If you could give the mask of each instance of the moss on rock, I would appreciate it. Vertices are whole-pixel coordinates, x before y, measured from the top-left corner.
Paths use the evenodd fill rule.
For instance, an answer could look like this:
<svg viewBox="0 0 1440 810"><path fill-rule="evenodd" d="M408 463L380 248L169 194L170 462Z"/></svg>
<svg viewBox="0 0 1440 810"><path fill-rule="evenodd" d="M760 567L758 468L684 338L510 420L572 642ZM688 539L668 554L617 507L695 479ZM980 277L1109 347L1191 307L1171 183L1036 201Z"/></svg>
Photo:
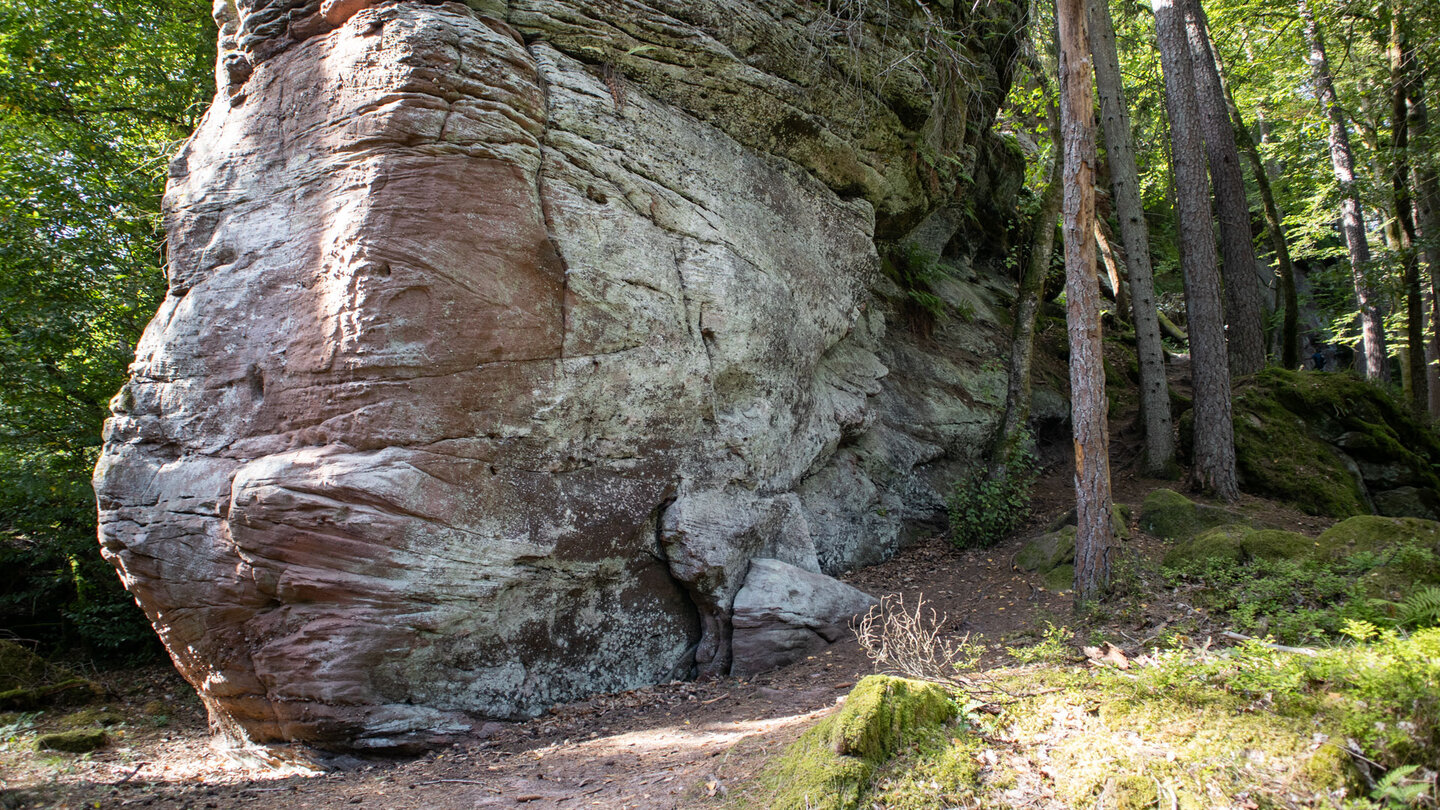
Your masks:
<svg viewBox="0 0 1440 810"><path fill-rule="evenodd" d="M1245 537L1254 532L1253 528L1244 525L1232 524L1210 529L1181 542L1169 550L1165 555L1162 562L1164 566L1174 568L1190 563L1213 559L1224 559L1241 563L1246 557L1243 545Z"/></svg>
<svg viewBox="0 0 1440 810"><path fill-rule="evenodd" d="M40 736L36 741L37 748L68 753L86 753L103 747L109 741L106 732L98 727L57 732Z"/></svg>
<svg viewBox="0 0 1440 810"><path fill-rule="evenodd" d="M1414 518L1398 518L1362 515L1339 522L1321 534L1316 540L1319 554L1334 559L1362 552L1381 552L1416 543L1428 547L1436 554L1440 554L1440 523Z"/></svg>
<svg viewBox="0 0 1440 810"><path fill-rule="evenodd" d="M957 716L957 708L943 688L935 684L888 676L869 676L860 681L848 696L841 710L805 733L762 773L761 783L773 797L767 805L774 810L850 810L858 808L876 769L911 740L932 735L945 723Z"/></svg>
<svg viewBox="0 0 1440 810"><path fill-rule="evenodd" d="M1045 585L1052 590L1059 591L1071 591L1074 586L1074 566L1068 563L1056 567L1044 575Z"/></svg>
<svg viewBox="0 0 1440 810"><path fill-rule="evenodd" d="M935 684L888 676L871 676L864 679L853 689L835 720L831 737L832 746L837 753L877 761L890 757L912 730L942 724L956 716L957 708L944 689Z"/></svg>
<svg viewBox="0 0 1440 810"><path fill-rule="evenodd" d="M1314 539L1300 533L1273 529L1254 530L1243 537L1242 548L1247 559L1297 559L1316 556L1318 545Z"/></svg>
<svg viewBox="0 0 1440 810"><path fill-rule="evenodd" d="M1377 494L1399 488L1426 494L1420 498L1430 511L1440 506L1440 477L1435 473L1440 460L1440 438L1384 390L1347 374L1316 374L1268 368L1240 384L1233 399L1237 466L1243 490L1292 504L1310 514L1344 518L1369 512L1366 484ZM1408 499L1377 497L1377 505L1387 510L1416 508Z"/></svg>
<svg viewBox="0 0 1440 810"><path fill-rule="evenodd" d="M1196 503L1173 490L1161 488L1151 492L1142 504L1139 525L1143 531L1158 537L1180 541L1188 540L1209 529L1230 524L1247 524L1248 520L1243 516L1222 508Z"/></svg>
<svg viewBox="0 0 1440 810"><path fill-rule="evenodd" d="M1073 561L1075 550L1076 527L1071 525L1063 527L1058 530L1040 535L1029 540L1016 555L1016 564L1026 570L1043 574L1051 571L1060 566Z"/></svg>

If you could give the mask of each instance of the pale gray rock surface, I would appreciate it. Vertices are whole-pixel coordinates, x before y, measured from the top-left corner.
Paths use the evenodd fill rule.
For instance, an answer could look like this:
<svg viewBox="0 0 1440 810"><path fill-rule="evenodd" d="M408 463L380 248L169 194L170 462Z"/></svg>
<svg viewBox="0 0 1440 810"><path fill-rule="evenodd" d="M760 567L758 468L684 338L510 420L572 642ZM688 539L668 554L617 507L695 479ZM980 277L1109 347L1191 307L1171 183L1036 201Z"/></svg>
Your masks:
<svg viewBox="0 0 1440 810"><path fill-rule="evenodd" d="M815 578L886 558L916 525L940 519L944 490L993 428L1004 377L985 362L997 355L1008 281L988 273L978 241L926 214L960 198L975 221L1002 220L1019 175L1010 152L987 134L1011 40L991 36L959 105L941 115L922 59L884 71L913 29L871 52L846 49L820 5L793 0L370 2L300 0L218 0L220 93L198 130L173 161L165 206L171 290L140 343L130 382L116 399L96 477L102 547L207 705L216 729L236 742L302 741L330 748L420 748L466 734L479 719L531 716L558 702L731 668L735 605L761 557ZM939 292L967 312L921 328L905 312L906 293L883 275L876 236L898 236L923 221L955 275ZM927 163L917 142L971 156L970 182L956 162ZM816 600L805 622L840 620ZM975 34L1015 20L967 20Z"/></svg>
<svg viewBox="0 0 1440 810"><path fill-rule="evenodd" d="M835 579L774 559L756 558L751 561L744 585L733 599L732 675L746 677L790 664L848 635L852 618L864 613L878 602L874 597Z"/></svg>

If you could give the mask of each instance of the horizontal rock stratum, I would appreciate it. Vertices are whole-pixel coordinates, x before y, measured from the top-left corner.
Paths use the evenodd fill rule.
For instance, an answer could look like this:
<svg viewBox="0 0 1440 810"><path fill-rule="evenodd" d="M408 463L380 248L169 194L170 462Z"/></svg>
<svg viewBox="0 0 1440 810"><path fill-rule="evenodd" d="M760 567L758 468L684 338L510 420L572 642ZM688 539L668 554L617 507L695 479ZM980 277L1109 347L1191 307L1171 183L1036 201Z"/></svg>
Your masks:
<svg viewBox="0 0 1440 810"><path fill-rule="evenodd" d="M1018 157L988 130L1021 34L1023 6L936 3L910 10L790 0L479 0L470 4L336 0L221 0L217 101L173 162L165 204L170 286L114 407L96 477L103 549L208 707L216 730L238 743L300 741L332 748L415 749L467 733L480 717L519 718L566 700L679 678L764 670L833 639L867 598L828 576L888 556L914 522L937 518L944 488L992 429L1004 376L991 364L1002 330L993 314L1010 282L987 271L1021 176ZM928 319L882 267L877 238L914 262L946 257L932 289L957 306L946 320Z"/></svg>

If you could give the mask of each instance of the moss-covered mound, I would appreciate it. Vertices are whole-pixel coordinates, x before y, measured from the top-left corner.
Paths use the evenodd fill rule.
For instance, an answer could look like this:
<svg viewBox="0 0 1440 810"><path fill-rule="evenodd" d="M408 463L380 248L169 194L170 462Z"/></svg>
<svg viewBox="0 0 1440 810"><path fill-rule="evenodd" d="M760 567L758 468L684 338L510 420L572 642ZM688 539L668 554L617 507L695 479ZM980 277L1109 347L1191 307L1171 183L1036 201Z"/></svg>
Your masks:
<svg viewBox="0 0 1440 810"><path fill-rule="evenodd" d="M774 810L849 810L860 807L876 770L906 745L944 736L939 730L957 714L957 708L944 689L934 684L887 676L870 676L858 682L840 711L808 731L761 775L762 788L769 796L766 805Z"/></svg>
<svg viewBox="0 0 1440 810"><path fill-rule="evenodd" d="M1234 512L1221 508L1194 502L1172 490L1162 488L1152 491L1146 498L1142 505L1139 525L1142 530L1157 537L1179 541L1189 540L1212 528L1235 524L1248 524L1248 519Z"/></svg>
<svg viewBox="0 0 1440 810"><path fill-rule="evenodd" d="M36 740L37 749L70 753L84 753L104 747L109 740L105 730L97 728L62 731L43 735Z"/></svg>
<svg viewBox="0 0 1440 810"><path fill-rule="evenodd" d="M1371 505L1383 513L1429 517L1440 516L1440 438L1384 390L1348 374L1293 372L1271 367L1238 384L1233 402L1238 471L1244 491L1290 503L1310 514L1344 517L1371 512Z"/></svg>
<svg viewBox="0 0 1440 810"><path fill-rule="evenodd" d="M62 697L84 700L103 694L103 690L96 684L49 663L21 644L7 640L0 640L0 710L33 709Z"/></svg>

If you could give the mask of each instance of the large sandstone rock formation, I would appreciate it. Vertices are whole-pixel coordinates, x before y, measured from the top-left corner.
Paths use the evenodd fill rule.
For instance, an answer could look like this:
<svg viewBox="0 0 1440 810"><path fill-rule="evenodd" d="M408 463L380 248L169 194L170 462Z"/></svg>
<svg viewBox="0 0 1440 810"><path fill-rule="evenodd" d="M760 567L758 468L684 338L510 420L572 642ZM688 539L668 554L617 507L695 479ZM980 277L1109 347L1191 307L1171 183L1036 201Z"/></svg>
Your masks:
<svg viewBox="0 0 1440 810"><path fill-rule="evenodd" d="M173 163L166 205L171 287L115 403L96 477L103 546L224 734L240 742L304 741L330 747L415 748L467 732L477 717L520 717L568 699L660 681L775 665L829 638L866 599L825 576L891 554L911 521L935 519L942 489L991 429L1004 374L993 366L1005 280L985 273L980 230L1002 240L1003 201L1019 184L1017 157L987 132L1019 34L1018 5L933 2L930 17L877 5L786 0L473 0L468 4L330 0L217 0L222 43L216 103ZM908 294L880 271L877 237L945 251L954 276L936 290L964 309L922 340L903 320ZM747 607L734 645L736 602Z"/></svg>

